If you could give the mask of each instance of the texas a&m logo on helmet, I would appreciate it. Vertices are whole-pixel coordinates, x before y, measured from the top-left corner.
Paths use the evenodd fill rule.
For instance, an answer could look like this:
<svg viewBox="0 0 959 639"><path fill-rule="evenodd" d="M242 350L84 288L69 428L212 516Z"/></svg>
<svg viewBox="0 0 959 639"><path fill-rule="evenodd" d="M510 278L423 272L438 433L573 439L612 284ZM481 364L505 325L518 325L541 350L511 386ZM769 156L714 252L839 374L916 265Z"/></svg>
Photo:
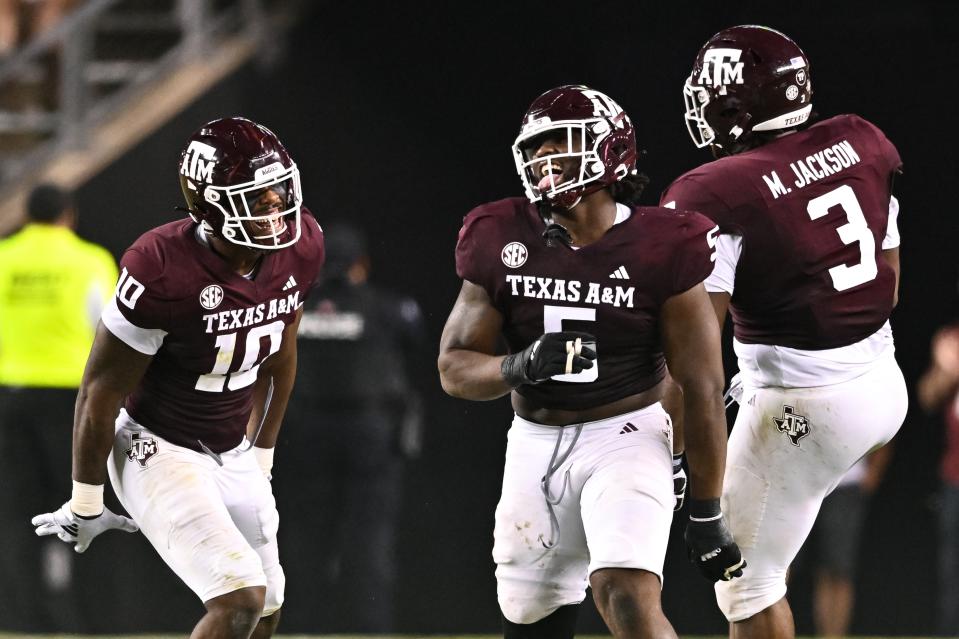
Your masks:
<svg viewBox="0 0 959 639"><path fill-rule="evenodd" d="M744 63L740 61L742 53L741 49L723 48L713 48L704 53L702 68L699 72L696 82L701 85L706 85L719 88L720 93L725 93L725 86L731 84L743 84L743 71Z"/></svg>
<svg viewBox="0 0 959 639"><path fill-rule="evenodd" d="M685 118L690 135L697 147L712 145L728 155L750 148L749 140L754 132L781 131L804 123L810 118L812 89L809 72L809 61L802 49L790 38L776 30L757 25L743 25L725 29L716 34L700 49L683 89L686 107Z"/></svg>
<svg viewBox="0 0 959 639"><path fill-rule="evenodd" d="M244 118L232 117L207 122L191 136L181 155L179 166L180 182L189 213L194 220L202 224L207 233L238 245L260 250L277 250L294 244L300 238L302 194L298 169L285 148L273 132L261 125Z"/></svg>

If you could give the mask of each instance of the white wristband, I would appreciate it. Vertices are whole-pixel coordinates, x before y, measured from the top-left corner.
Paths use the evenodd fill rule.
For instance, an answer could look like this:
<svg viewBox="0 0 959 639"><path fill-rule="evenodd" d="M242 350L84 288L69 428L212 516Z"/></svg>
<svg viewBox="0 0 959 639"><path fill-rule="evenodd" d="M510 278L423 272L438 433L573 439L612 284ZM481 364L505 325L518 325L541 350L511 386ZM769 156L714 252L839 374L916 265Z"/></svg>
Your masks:
<svg viewBox="0 0 959 639"><path fill-rule="evenodd" d="M73 480L72 496L70 502L70 509L75 514L84 517L95 517L101 515L104 509L103 495L104 485L92 485L79 482Z"/></svg>
<svg viewBox="0 0 959 639"><path fill-rule="evenodd" d="M264 476L269 478L273 464L274 452L274 448L263 448L254 446L253 449L254 455L259 466Z"/></svg>

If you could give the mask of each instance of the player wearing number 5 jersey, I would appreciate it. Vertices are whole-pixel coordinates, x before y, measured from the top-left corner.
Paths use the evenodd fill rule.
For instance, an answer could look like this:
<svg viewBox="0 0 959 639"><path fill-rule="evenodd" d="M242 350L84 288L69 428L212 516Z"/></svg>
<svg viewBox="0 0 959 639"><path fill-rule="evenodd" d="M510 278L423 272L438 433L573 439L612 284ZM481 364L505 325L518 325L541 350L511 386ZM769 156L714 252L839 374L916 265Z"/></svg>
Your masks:
<svg viewBox="0 0 959 639"><path fill-rule="evenodd" d="M323 232L302 204L298 169L273 132L242 117L208 122L191 137L180 159L180 178L191 219L170 223L143 234L124 254L115 296L103 314L80 387L74 430L73 497L60 510L33 518L39 534L55 534L82 553L96 535L111 528L142 531L170 567L203 601L208 612L194 629L192 637L269 637L277 625L285 581L276 546L278 517L268 479L274 446L295 375L297 326L303 301L323 262ZM136 524L103 508L102 489L108 472L116 494Z"/></svg>
<svg viewBox="0 0 959 639"><path fill-rule="evenodd" d="M496 511L493 554L506 639L573 637L577 609L590 585L601 614L615 637L676 637L659 604L663 562L674 505L671 424L659 401L663 390L666 364L684 392L693 519L686 532L696 562L710 579L730 579L742 573L742 560L718 509L726 442L719 335L702 281L712 269L715 224L696 213L678 215L662 208L634 206L647 179L635 171L636 147L632 125L625 112L608 96L582 86L565 86L545 92L529 108L513 150L527 196L483 204L466 216L456 249L456 269L464 283L443 333L438 364L444 390L457 397L487 401L510 393L515 416L509 433L501 499ZM498 337L505 338L510 355L495 355Z"/></svg>
<svg viewBox="0 0 959 639"><path fill-rule="evenodd" d="M795 635L786 596L786 570L811 529L822 500L857 461L892 438L904 419L907 403L905 384L896 362L889 315L896 302L899 276L897 202L890 190L901 165L899 153L879 129L856 115L843 115L809 125L812 92L809 60L787 36L765 27L743 26L720 31L701 49L685 87L687 125L697 147L710 146L718 159L686 173L671 185L661 199L665 206L701 212L720 224L716 266L706 283L720 323L732 316L743 394L730 440L722 506L750 568L744 579L716 585L718 604L730 621L732 637L776 639Z"/></svg>

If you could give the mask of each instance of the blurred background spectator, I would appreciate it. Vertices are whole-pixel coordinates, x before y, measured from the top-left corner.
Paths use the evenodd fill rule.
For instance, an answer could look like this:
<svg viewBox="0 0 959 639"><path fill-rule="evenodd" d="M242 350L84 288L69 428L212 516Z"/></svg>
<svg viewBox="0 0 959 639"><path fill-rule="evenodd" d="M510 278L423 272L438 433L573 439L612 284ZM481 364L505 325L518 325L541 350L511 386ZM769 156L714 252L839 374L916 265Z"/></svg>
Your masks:
<svg viewBox="0 0 959 639"><path fill-rule="evenodd" d="M0 64L34 39L55 26L72 10L81 4L82 0L0 0ZM26 110L51 110L57 107L59 71L58 49L54 48L38 58L35 66L16 82L4 87L3 96L0 100L0 107L7 109Z"/></svg>
<svg viewBox="0 0 959 639"><path fill-rule="evenodd" d="M83 0L0 0L0 62L36 36L56 25L67 12L79 4Z"/></svg>
<svg viewBox="0 0 959 639"><path fill-rule="evenodd" d="M850 469L824 501L812 530L793 566L796 571L810 571L812 575L812 610L816 636L837 639L847 636L852 622L855 602L855 588L861 550L861 542L871 498L881 482L892 455L893 444L890 443L865 457Z"/></svg>
<svg viewBox="0 0 959 639"><path fill-rule="evenodd" d="M70 195L55 185L42 185L33 190L28 200L27 224L15 234L0 241L0 487L0 575L0 629L79 631L87 624L77 603L73 572L77 557L69 547L54 539L38 540L24 522L70 493L71 446L74 402L100 311L112 294L117 278L117 267L109 251L74 234L77 214Z"/></svg>
<svg viewBox="0 0 959 639"><path fill-rule="evenodd" d="M938 609L938 632L944 636L959 636L959 323L939 329L932 340L930 365L919 380L918 393L920 404L925 411L940 413L945 424L945 442L940 463L941 488L938 501L939 519L939 540L938 572L939 580Z"/></svg>
<svg viewBox="0 0 959 639"><path fill-rule="evenodd" d="M392 632L396 631L397 542L405 464L420 455L423 421L420 386L433 381L423 374L433 363L433 345L427 343L421 310L413 299L370 284L371 263L365 235L358 227L345 223L324 224L327 256L321 280L307 302L299 328L298 377L277 447L273 484L281 517L279 540L282 563L289 583L310 584L310 589L294 588L288 592L282 623L285 632ZM306 514L309 525L300 520Z"/></svg>

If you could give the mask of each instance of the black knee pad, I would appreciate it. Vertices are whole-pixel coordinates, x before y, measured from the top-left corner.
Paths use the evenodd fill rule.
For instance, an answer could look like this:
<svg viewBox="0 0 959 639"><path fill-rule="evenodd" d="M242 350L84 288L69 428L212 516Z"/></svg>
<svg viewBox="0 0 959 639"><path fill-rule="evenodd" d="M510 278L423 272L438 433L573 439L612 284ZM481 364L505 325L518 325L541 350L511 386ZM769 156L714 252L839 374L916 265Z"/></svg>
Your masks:
<svg viewBox="0 0 959 639"><path fill-rule="evenodd" d="M546 617L532 624L516 624L503 617L504 639L573 639L575 632L577 618L580 604L574 604L561 607Z"/></svg>

